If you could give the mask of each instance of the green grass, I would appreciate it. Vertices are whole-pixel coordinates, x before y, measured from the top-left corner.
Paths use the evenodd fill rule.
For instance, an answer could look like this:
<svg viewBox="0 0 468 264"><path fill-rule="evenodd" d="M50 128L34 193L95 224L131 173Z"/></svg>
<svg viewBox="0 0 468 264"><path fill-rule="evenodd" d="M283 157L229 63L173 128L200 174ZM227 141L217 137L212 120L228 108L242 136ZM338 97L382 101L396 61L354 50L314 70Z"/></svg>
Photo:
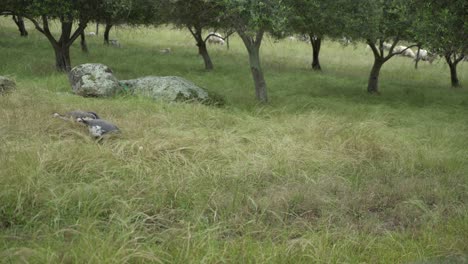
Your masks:
<svg viewBox="0 0 468 264"><path fill-rule="evenodd" d="M322 56L323 74L309 71L310 48L306 43L266 40L262 48L262 57L271 103L265 106L256 104L245 50L237 38L231 39L231 47L209 47L215 67L214 71L206 73L190 34L170 28L118 28L110 33L124 45L121 49L103 47L100 36L88 39L91 54L83 55L76 43L72 50L72 63L99 62L110 66L119 80L149 75L171 75L182 76L227 99L223 108L194 104L155 102L146 98L119 97L108 99L83 98L73 95L65 75L54 71L53 52L48 42L29 25L30 38L20 38L11 20L2 18L0 22L0 74L15 78L19 87L14 93L0 98L0 263L11 263L287 263L467 263L468 244L468 89L451 89L447 66L441 60L431 65L422 62L419 70L414 70L411 60L397 57L385 64L381 76L381 96L370 96L364 93L372 59L362 44L344 48L335 43L324 42ZM119 126L124 133L119 137L97 145L82 127L51 118L51 113L75 109L93 110ZM468 63L459 65L460 81L468 85ZM159 49L172 48L172 54L159 54Z"/></svg>

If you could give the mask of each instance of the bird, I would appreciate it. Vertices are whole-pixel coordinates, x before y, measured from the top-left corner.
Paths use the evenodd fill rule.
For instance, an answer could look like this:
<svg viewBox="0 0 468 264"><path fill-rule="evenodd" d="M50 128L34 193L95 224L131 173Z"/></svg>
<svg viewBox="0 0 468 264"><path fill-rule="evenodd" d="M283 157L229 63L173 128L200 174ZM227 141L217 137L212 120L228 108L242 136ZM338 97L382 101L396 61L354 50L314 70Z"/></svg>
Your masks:
<svg viewBox="0 0 468 264"><path fill-rule="evenodd" d="M75 111L66 112L65 114L54 113L53 116L57 118L59 118L66 121L70 121L71 118L74 121L78 121L79 118L88 120L99 119L101 118L95 113L96 112L77 110L73 110Z"/></svg>
<svg viewBox="0 0 468 264"><path fill-rule="evenodd" d="M101 119L92 119L78 118L77 121L86 125L91 135L96 138L102 138L102 136L108 133L113 133L120 132L120 130L117 126L113 124L108 121Z"/></svg>

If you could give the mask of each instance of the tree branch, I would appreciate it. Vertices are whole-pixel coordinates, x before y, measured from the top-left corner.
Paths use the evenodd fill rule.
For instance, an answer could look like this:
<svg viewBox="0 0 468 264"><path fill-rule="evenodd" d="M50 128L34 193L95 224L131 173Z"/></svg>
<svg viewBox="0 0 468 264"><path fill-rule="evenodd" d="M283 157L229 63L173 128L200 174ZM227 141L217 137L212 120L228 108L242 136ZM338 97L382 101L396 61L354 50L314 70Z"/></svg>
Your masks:
<svg viewBox="0 0 468 264"><path fill-rule="evenodd" d="M243 31L242 30L238 30L237 32L241 38L244 43L245 46L250 53L252 48L254 43L253 44L253 39L249 36Z"/></svg>
<svg viewBox="0 0 468 264"><path fill-rule="evenodd" d="M384 57L384 46L383 48L384 41L383 39L379 39L379 51L381 55L381 57Z"/></svg>
<svg viewBox="0 0 468 264"><path fill-rule="evenodd" d="M399 41L399 37L397 37L392 45L391 49L390 47L389 55L385 58L385 62L386 61L393 57L393 56L403 54L405 51L414 47L418 47L418 44L414 44L407 47L399 52L393 52L394 49L396 45Z"/></svg>
<svg viewBox="0 0 468 264"><path fill-rule="evenodd" d="M37 21L38 20L36 20L33 18L27 15L22 15L29 20L34 24L36 29L40 32L45 35L46 34L44 30Z"/></svg>
<svg viewBox="0 0 468 264"><path fill-rule="evenodd" d="M399 41L400 40L399 35L394 41L391 46L389 52L389 54L392 54L394 49Z"/></svg>
<svg viewBox="0 0 468 264"><path fill-rule="evenodd" d="M1 10L0 15L4 16L3 15L7 16L8 15L15 15L15 13L11 11L2 11Z"/></svg>
<svg viewBox="0 0 468 264"><path fill-rule="evenodd" d="M393 53L394 48L395 48L398 43L400 39L400 38L398 35L393 42L390 48L387 56L385 57L384 58L384 62L388 61L389 59L398 54L400 54L404 52L405 51L411 47L408 47L404 50L399 53Z"/></svg>
<svg viewBox="0 0 468 264"><path fill-rule="evenodd" d="M86 27L87 27L88 22L87 20L85 21L80 21L78 27L70 38L68 43L67 44L68 46L72 45L75 40L81 35Z"/></svg>
<svg viewBox="0 0 468 264"><path fill-rule="evenodd" d="M192 29L191 26L187 26L187 27L194 38L196 38L195 33Z"/></svg>
<svg viewBox="0 0 468 264"><path fill-rule="evenodd" d="M380 58L382 57L379 53L376 46L375 47L375 43L374 43L369 39L366 40L367 43L370 47L373 52L374 56L374 57L378 58L376 57Z"/></svg>
<svg viewBox="0 0 468 264"><path fill-rule="evenodd" d="M229 31L226 35L225 37L221 37L217 35L215 34L217 33L214 33L210 34L205 37L204 42L206 42L211 36L216 37L225 41L228 37L234 33L236 31Z"/></svg>
<svg viewBox="0 0 468 264"><path fill-rule="evenodd" d="M457 64L465 58L465 55L464 54L460 54L462 55L457 59L454 61L454 64Z"/></svg>

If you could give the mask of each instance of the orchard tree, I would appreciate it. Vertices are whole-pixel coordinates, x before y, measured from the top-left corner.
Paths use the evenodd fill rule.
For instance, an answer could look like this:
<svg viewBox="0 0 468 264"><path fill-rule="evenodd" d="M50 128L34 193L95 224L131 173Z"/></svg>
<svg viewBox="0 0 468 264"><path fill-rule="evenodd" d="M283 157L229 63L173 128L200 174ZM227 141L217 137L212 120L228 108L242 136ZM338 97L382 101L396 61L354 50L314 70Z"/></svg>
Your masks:
<svg viewBox="0 0 468 264"><path fill-rule="evenodd" d="M68 71L71 69L70 52L70 47L74 42L83 32L86 27L88 22L94 20L98 20L104 12L109 4L114 0L50 0L46 1L38 0L18 0L14 1L10 0L6 5L9 11L15 14L20 15L28 19L34 24L36 29L48 39L55 52L56 69L59 71ZM50 28L50 23L51 19L60 22L58 37L54 36Z"/></svg>
<svg viewBox="0 0 468 264"><path fill-rule="evenodd" d="M343 32L355 39L363 39L371 49L374 57L374 61L368 81L367 91L371 94L379 94L379 77L382 65L396 55L404 53L408 49L418 45L411 45L404 49L397 52L395 50L396 45L403 40L411 40L411 30L415 21L415 6L413 0L349 0L343 2L338 15L343 17L347 22ZM384 46L388 46L388 52L386 47Z"/></svg>
<svg viewBox="0 0 468 264"><path fill-rule="evenodd" d="M19 0L12 3L10 7L12 12L23 16L31 21L39 32L46 36L54 49L56 61L56 69L59 71L69 71L71 67L70 60L70 47L83 31L87 23L92 17L97 9L99 1L95 1L51 0L47 1L33 0ZM60 23L60 37L56 38L52 33L49 24L51 19L57 19ZM78 22L78 26L73 30L73 24Z"/></svg>
<svg viewBox="0 0 468 264"><path fill-rule="evenodd" d="M337 15L337 10L341 7L340 2L343 0L336 0L332 1L326 0L287 0L287 3L290 8L289 22L289 26L292 32L308 35L311 42L312 50L312 70L321 70L321 66L319 58L322 41L325 36L336 38L344 36L342 30L344 27L345 21L342 16Z"/></svg>
<svg viewBox="0 0 468 264"><path fill-rule="evenodd" d="M187 28L195 40L198 48L199 55L203 58L206 70L213 70L213 64L209 55L206 45L207 40L214 35L209 34L205 36L202 32L208 28L219 28L221 24L220 25L221 16L224 12L223 7L217 0L192 0L188 1L184 0L174 0L170 1L166 1L162 5L162 11L161 13L166 23L171 23L180 28Z"/></svg>
<svg viewBox="0 0 468 264"><path fill-rule="evenodd" d="M108 2L104 13L99 15L98 21L106 22L106 26L104 34L105 43L109 41L109 31L114 25L124 24L136 27L139 26L156 26L162 24L161 13L161 5L169 0L107 0Z"/></svg>
<svg viewBox="0 0 468 264"><path fill-rule="evenodd" d="M260 61L260 49L262 41L266 32L276 34L283 31L286 25L287 7L285 3L281 0L218 0L224 4L225 14L223 21L227 27L233 28L238 34L242 40L248 52L250 68L254 82L257 101L264 103L268 102L267 87Z"/></svg>
<svg viewBox="0 0 468 264"><path fill-rule="evenodd" d="M418 22L415 26L415 31L416 39L433 52L445 58L450 70L451 82L452 87L459 87L460 84L457 73L457 66L468 54L468 2L465 0L418 0Z"/></svg>
<svg viewBox="0 0 468 264"><path fill-rule="evenodd" d="M128 20L129 14L132 8L132 4L136 1L122 0L115 0L111 1L106 1L104 6L103 11L99 16L99 21L105 22L104 37L104 44L109 45L109 37L110 31L114 25L123 23Z"/></svg>

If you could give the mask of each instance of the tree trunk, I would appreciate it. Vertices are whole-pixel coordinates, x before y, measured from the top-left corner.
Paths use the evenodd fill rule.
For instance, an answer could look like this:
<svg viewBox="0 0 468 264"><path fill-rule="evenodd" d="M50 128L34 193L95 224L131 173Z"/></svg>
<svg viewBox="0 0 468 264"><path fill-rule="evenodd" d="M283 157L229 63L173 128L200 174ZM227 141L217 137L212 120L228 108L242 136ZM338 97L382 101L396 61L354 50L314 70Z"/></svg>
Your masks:
<svg viewBox="0 0 468 264"><path fill-rule="evenodd" d="M457 64L455 63L450 63L449 65L451 77L451 86L455 88L460 87L460 83L457 74Z"/></svg>
<svg viewBox="0 0 468 264"><path fill-rule="evenodd" d="M368 82L368 87L367 89L368 93L373 94L379 94L378 84L380 71L384 63L384 61L383 60L379 58L375 58L374 62L370 75Z"/></svg>
<svg viewBox="0 0 468 264"><path fill-rule="evenodd" d="M257 100L258 100L263 103L267 103L268 102L266 82L264 78L263 72L261 68L259 52L259 47L250 47L252 48L248 48L250 66L255 86L256 96Z"/></svg>
<svg viewBox="0 0 468 264"><path fill-rule="evenodd" d="M80 40L81 49L84 53L88 53L88 49L85 36L85 32L84 31L80 34L81 42Z"/></svg>
<svg viewBox="0 0 468 264"><path fill-rule="evenodd" d="M418 50L416 55L415 64L415 69L418 69L418 64L420 60L420 52L421 46L418 46Z"/></svg>
<svg viewBox="0 0 468 264"><path fill-rule="evenodd" d="M203 39L202 33L203 31L202 27L198 25L194 25L196 26L189 26L187 27L194 38L195 39L198 50L199 55L201 55L204 61L205 66L205 70L211 71L214 68L206 46L206 42L204 42L208 39Z"/></svg>
<svg viewBox="0 0 468 264"><path fill-rule="evenodd" d="M261 44L264 34L264 30L257 31L255 37L249 36L245 31L238 30L237 32L241 38L248 52L249 58L249 63L254 82L257 100L263 103L268 103L267 88L266 81L265 81L260 61L260 48Z"/></svg>
<svg viewBox="0 0 468 264"><path fill-rule="evenodd" d="M24 17L13 15L13 20L17 26L20 33L20 36L24 37L28 36L28 33L25 27L24 21L23 18Z"/></svg>
<svg viewBox="0 0 468 264"><path fill-rule="evenodd" d="M449 67L451 76L451 86L455 88L460 87L460 83L457 74L457 65L463 58L457 59L457 57L455 54L449 53L444 56ZM453 54L453 62L451 58L451 57Z"/></svg>
<svg viewBox="0 0 468 264"><path fill-rule="evenodd" d="M104 44L109 45L109 33L113 25L109 23L107 23L105 28L104 37Z"/></svg>
<svg viewBox="0 0 468 264"><path fill-rule="evenodd" d="M197 43L197 45L199 49L199 53L203 58L206 70L212 70L213 68L213 64L210 57L207 49L206 44L202 39L201 41Z"/></svg>
<svg viewBox="0 0 468 264"><path fill-rule="evenodd" d="M35 26L37 30L45 36L46 36L54 50L56 61L56 67L57 71L66 72L71 71L70 48L73 43L83 32L87 25L88 20L80 20L77 28L73 32L73 20L70 14L69 16L61 17L60 16L61 32L59 40L56 40L50 30L49 25L49 21L46 15L41 16L42 24L33 18L28 18Z"/></svg>
<svg viewBox="0 0 468 264"><path fill-rule="evenodd" d="M69 72L71 69L69 46L65 45L60 45L62 46L54 46L55 55L56 59L56 67L57 71L65 72Z"/></svg>
<svg viewBox="0 0 468 264"><path fill-rule="evenodd" d="M319 59L320 50L321 46L321 38L316 37L312 34L309 34L312 47L313 54L312 59L312 69L317 71L321 71L321 67Z"/></svg>
<svg viewBox="0 0 468 264"><path fill-rule="evenodd" d="M96 33L95 31L96 35L97 36L99 32L99 24L97 21L96 26Z"/></svg>

